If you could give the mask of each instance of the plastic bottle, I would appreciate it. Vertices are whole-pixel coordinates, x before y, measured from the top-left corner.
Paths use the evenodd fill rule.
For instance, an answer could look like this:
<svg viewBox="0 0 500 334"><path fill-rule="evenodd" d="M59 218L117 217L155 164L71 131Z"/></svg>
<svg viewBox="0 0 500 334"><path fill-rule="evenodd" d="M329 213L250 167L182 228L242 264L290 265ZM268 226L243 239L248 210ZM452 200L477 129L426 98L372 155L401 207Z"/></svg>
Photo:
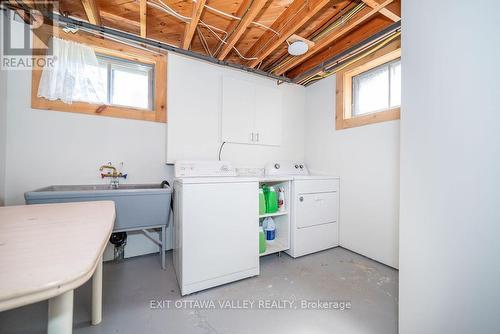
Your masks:
<svg viewBox="0 0 500 334"><path fill-rule="evenodd" d="M266 213L266 204L264 192L262 188L260 188L259 191L259 215L262 215Z"/></svg>
<svg viewBox="0 0 500 334"><path fill-rule="evenodd" d="M276 235L276 226L274 221L271 217L267 217L263 223L266 240L269 243L273 243L275 239Z"/></svg>
<svg viewBox="0 0 500 334"><path fill-rule="evenodd" d="M266 250L266 244L265 233L263 227L260 227L259 232L259 253L261 254L265 252Z"/></svg>
<svg viewBox="0 0 500 334"><path fill-rule="evenodd" d="M268 189L266 203L266 212L269 213L274 213L278 211L278 200L277 193L274 187L270 186Z"/></svg>
<svg viewBox="0 0 500 334"><path fill-rule="evenodd" d="M284 188L282 187L280 187L278 191L278 211L280 212L284 212L285 210L285 199Z"/></svg>

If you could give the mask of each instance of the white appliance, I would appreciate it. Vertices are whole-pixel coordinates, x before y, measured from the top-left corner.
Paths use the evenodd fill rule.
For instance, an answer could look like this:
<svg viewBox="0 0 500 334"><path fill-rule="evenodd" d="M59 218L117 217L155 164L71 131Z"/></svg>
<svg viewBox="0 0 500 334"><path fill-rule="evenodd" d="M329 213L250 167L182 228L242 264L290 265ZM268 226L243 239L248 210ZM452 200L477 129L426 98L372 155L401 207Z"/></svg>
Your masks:
<svg viewBox="0 0 500 334"><path fill-rule="evenodd" d="M215 161L208 162L180 161L175 163L174 198L174 248L173 253L175 270L182 295L188 294L259 274L258 229L259 210L258 197L258 179L250 177L236 177L235 170L230 163Z"/></svg>
<svg viewBox="0 0 500 334"><path fill-rule="evenodd" d="M338 238L339 230L338 225L339 203L339 178L334 176L318 175L311 175L304 163L298 162L289 162L280 161L268 163L265 168L266 176L288 176L292 177L291 206L291 228L290 249L286 252L293 257L297 257L334 247L339 245Z"/></svg>

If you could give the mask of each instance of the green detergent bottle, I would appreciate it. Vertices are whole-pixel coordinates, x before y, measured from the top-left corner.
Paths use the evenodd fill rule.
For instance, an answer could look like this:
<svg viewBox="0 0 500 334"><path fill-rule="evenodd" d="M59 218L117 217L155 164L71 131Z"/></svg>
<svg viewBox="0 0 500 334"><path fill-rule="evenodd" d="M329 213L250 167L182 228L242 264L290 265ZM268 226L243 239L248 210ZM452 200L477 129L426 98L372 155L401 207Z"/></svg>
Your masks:
<svg viewBox="0 0 500 334"><path fill-rule="evenodd" d="M260 227L259 230L259 254L261 254L265 252L266 250L266 240L264 231L263 227Z"/></svg>
<svg viewBox="0 0 500 334"><path fill-rule="evenodd" d="M276 191L274 187L269 185L268 189L267 194L265 190L264 193L266 196L266 212L269 213L274 213L278 211L278 196Z"/></svg>
<svg viewBox="0 0 500 334"><path fill-rule="evenodd" d="M266 202L265 198L264 191L261 187L259 190L259 215L262 215L266 213Z"/></svg>

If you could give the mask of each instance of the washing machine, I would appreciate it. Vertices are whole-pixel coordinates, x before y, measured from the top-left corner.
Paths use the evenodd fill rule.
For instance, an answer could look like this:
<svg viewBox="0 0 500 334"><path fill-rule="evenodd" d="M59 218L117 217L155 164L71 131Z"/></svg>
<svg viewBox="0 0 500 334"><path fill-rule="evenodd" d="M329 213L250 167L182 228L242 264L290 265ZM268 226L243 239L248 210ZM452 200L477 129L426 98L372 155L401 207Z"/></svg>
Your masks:
<svg viewBox="0 0 500 334"><path fill-rule="evenodd" d="M185 295L259 274L258 227L259 212L258 195L259 180L254 177L238 177L231 163L216 161L181 161L175 163L174 197L174 240L173 253L174 267L182 295Z"/></svg>
<svg viewBox="0 0 500 334"><path fill-rule="evenodd" d="M267 164L265 168L265 176L286 176L292 178L292 186L290 204L291 211L290 248L286 252L294 258L339 246L339 201L340 179L336 176L311 174L303 162L275 161Z"/></svg>

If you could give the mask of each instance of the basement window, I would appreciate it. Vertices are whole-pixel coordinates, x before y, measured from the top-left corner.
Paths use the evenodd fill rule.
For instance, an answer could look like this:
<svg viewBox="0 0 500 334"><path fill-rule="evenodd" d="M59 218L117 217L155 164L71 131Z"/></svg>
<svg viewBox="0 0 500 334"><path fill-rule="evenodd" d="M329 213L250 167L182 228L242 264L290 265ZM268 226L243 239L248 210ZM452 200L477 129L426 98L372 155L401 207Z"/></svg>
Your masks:
<svg viewBox="0 0 500 334"><path fill-rule="evenodd" d="M352 78L352 95L353 93L352 114L354 117L367 114L384 111L400 107L401 95L401 62L399 60L387 63L357 75Z"/></svg>
<svg viewBox="0 0 500 334"><path fill-rule="evenodd" d="M355 63L337 74L337 96L336 129L342 129L354 127L392 120L399 119L400 115L401 93L401 63L400 58L401 54L400 49L389 51L383 49L379 52L373 54Z"/></svg>
<svg viewBox="0 0 500 334"><path fill-rule="evenodd" d="M41 49L53 34L55 28L59 38L86 45L92 48L97 56L103 81L102 96L98 102L81 99L74 100L71 104L65 103L61 100L53 100L38 96L40 81L43 69L37 65L37 60L32 72L32 108L92 115L166 123L167 119L166 109L167 103L167 56L163 54L100 37L81 31L74 33L66 33L61 29L44 26L38 30L38 38L33 38L34 50ZM45 57L44 53L34 53L34 58Z"/></svg>
<svg viewBox="0 0 500 334"><path fill-rule="evenodd" d="M97 58L100 66L101 74L105 84L106 90L105 94L107 105L122 106L143 109L153 111L154 91L154 65L150 64L143 64L105 55L97 54Z"/></svg>

